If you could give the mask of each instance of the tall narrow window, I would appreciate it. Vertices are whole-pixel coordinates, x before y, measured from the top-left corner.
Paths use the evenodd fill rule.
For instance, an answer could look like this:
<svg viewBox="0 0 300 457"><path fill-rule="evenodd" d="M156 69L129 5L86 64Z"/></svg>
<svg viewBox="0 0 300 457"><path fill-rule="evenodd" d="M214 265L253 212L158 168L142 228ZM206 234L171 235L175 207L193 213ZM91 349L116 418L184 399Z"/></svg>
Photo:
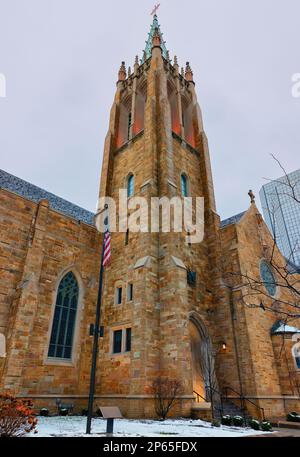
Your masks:
<svg viewBox="0 0 300 457"><path fill-rule="evenodd" d="M114 354L123 352L122 351L122 330L117 330L113 332L113 352Z"/></svg>
<svg viewBox="0 0 300 457"><path fill-rule="evenodd" d="M133 284L131 283L129 283L127 287L127 301L132 301L133 299Z"/></svg>
<svg viewBox="0 0 300 457"><path fill-rule="evenodd" d="M122 304L122 287L117 287L116 292L116 304Z"/></svg>
<svg viewBox="0 0 300 457"><path fill-rule="evenodd" d="M127 136L128 141L130 138L130 132L132 119L132 115L131 111L128 115L128 121Z"/></svg>
<svg viewBox="0 0 300 457"><path fill-rule="evenodd" d="M127 352L131 351L131 328L126 328L126 336L125 347L125 351Z"/></svg>
<svg viewBox="0 0 300 457"><path fill-rule="evenodd" d="M125 235L125 246L127 246L129 242L129 229L127 229Z"/></svg>
<svg viewBox="0 0 300 457"><path fill-rule="evenodd" d="M131 175L129 175L127 183L127 194L128 198L132 196L134 192L134 177L131 173Z"/></svg>
<svg viewBox="0 0 300 457"><path fill-rule="evenodd" d="M49 348L48 353L48 357L67 359L71 359L72 353L73 338L75 325L78 301L79 289L77 281L73 273L69 272L64 276L59 285L57 295L54 315Z"/></svg>
<svg viewBox="0 0 300 457"><path fill-rule="evenodd" d="M188 195L188 187L187 178L185 174L182 174L181 177L181 193L183 197L187 197Z"/></svg>

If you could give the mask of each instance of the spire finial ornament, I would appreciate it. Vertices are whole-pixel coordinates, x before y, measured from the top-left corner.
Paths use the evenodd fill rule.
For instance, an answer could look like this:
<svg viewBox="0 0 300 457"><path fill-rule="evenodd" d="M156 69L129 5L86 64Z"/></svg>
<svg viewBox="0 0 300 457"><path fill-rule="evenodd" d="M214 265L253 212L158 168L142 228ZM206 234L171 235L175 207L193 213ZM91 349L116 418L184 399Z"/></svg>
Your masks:
<svg viewBox="0 0 300 457"><path fill-rule="evenodd" d="M138 59L138 55L136 55L135 58L135 65L139 65Z"/></svg>
<svg viewBox="0 0 300 457"><path fill-rule="evenodd" d="M252 190L249 190L248 194L250 198L251 204L255 203L255 196Z"/></svg>
<svg viewBox="0 0 300 457"><path fill-rule="evenodd" d="M174 66L178 66L178 62L176 54L174 57Z"/></svg>
<svg viewBox="0 0 300 457"><path fill-rule="evenodd" d="M181 75L184 79L185 76L184 73L184 69L185 68L181 67Z"/></svg>
<svg viewBox="0 0 300 457"><path fill-rule="evenodd" d="M126 80L126 70L125 63L126 62L122 61L118 74L118 81L122 81Z"/></svg>
<svg viewBox="0 0 300 457"><path fill-rule="evenodd" d="M154 35L158 33L160 41L160 44L157 46L160 46L162 50L162 55L166 60L166 55L167 51L166 44L163 38L163 34L161 31L157 16L158 15L154 14L153 19L153 21L150 28L146 42L145 50L146 56L144 55L141 63L143 64L146 60L150 58L152 54L152 49L154 45L153 41L154 37ZM155 38L155 40L159 41L158 40L158 38Z"/></svg>
<svg viewBox="0 0 300 457"><path fill-rule="evenodd" d="M190 82L194 82L193 79L193 73L190 66L189 62L186 63L185 76L186 80Z"/></svg>
<svg viewBox="0 0 300 457"><path fill-rule="evenodd" d="M160 47L161 43L161 37L159 31L158 27L157 29L156 27L155 29L152 40L152 47Z"/></svg>

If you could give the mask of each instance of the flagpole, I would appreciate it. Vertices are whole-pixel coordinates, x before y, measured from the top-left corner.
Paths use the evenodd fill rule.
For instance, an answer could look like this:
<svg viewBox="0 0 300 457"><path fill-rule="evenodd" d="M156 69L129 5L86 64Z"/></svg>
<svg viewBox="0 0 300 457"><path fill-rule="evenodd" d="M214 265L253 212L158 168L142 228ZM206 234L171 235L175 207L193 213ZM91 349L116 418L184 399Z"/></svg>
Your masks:
<svg viewBox="0 0 300 457"><path fill-rule="evenodd" d="M100 323L101 307L102 299L103 277L103 273L104 269L103 265L104 253L104 233L102 236L102 244L101 263L99 277L99 281L97 301L96 314L93 339L92 363L91 368L89 393L88 410L86 428L86 434L91 434L91 426L93 411L93 407L95 388L96 372L98 349L99 341L98 341L100 330ZM107 208L107 204L104 209L105 211Z"/></svg>

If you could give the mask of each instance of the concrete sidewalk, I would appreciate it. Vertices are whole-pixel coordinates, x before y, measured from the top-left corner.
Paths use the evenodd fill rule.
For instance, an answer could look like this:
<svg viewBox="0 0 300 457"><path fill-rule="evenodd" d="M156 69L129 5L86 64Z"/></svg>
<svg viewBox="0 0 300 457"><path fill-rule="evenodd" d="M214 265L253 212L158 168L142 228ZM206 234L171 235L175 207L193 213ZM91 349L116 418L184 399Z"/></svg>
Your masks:
<svg viewBox="0 0 300 457"><path fill-rule="evenodd" d="M300 437L300 429L288 428L280 427L278 428L276 427L272 429L274 433L270 434L266 434L256 435L254 436L255 438L260 437L274 438L283 437L289 438L290 437Z"/></svg>

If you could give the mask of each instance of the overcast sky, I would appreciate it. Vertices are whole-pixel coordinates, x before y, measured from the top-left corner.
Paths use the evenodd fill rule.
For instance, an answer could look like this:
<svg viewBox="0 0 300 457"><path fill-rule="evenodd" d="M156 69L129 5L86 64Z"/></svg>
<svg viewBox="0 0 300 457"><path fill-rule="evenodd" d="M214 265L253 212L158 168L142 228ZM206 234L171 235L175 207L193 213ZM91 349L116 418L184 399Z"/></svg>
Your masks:
<svg viewBox="0 0 300 457"><path fill-rule="evenodd" d="M0 140L1 168L90 210L94 210L97 199L103 147L119 67L122 60L132 67L136 53L141 56L151 21L150 12L156 0L13 0L0 0L0 73L5 74L7 85L7 99L0 98ZM291 78L294 73L300 73L300 0L181 0L160 0L159 20L171 57L176 54L182 66L187 60L191 63L210 148L218 211L223 219L247 208L249 203L247 192L251 187L257 195L266 178L278 177L282 174L269 155L274 153L290 172L300 167L300 100L291 96Z"/></svg>

